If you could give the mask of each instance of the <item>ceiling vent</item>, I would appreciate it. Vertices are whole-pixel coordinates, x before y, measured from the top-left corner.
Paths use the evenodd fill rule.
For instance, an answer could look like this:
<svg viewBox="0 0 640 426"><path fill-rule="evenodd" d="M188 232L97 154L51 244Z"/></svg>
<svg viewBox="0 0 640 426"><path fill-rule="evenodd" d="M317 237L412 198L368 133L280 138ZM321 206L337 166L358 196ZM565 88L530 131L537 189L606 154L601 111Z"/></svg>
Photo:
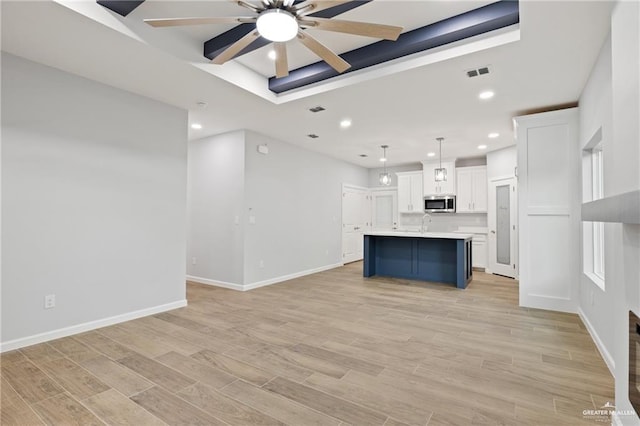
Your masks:
<svg viewBox="0 0 640 426"><path fill-rule="evenodd" d="M314 113L320 112L325 110L325 108L321 106L317 106L309 109L309 111L310 111Z"/></svg>
<svg viewBox="0 0 640 426"><path fill-rule="evenodd" d="M312 134L314 133L306 135L310 138L315 139L319 138L320 137L316 134Z"/></svg>
<svg viewBox="0 0 640 426"><path fill-rule="evenodd" d="M485 66L475 69L467 70L466 73L469 78L475 77L488 74L490 73L490 69L489 66Z"/></svg>

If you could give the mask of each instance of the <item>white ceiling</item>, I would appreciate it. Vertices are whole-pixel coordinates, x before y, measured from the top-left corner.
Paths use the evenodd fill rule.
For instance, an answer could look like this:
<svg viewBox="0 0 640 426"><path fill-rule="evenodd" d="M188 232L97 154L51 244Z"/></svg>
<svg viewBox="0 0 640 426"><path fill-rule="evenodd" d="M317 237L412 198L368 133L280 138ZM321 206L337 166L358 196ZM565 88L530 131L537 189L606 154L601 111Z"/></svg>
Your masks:
<svg viewBox="0 0 640 426"><path fill-rule="evenodd" d="M126 18L121 18L89 1L80 3L60 0L69 7L50 1L2 1L2 50L67 71L189 110L191 122L202 123L203 130L188 130L191 139L244 128L366 167L379 167L380 145L388 144L389 166L420 161L437 148L436 137L444 136L443 153L445 157L471 157L484 154L476 146L485 143L490 151L514 144L511 118L523 112L577 101L600 48L608 33L611 2L587 1L520 1L520 40L481 51L307 96L281 104L274 104L208 72L211 66L202 56L202 42L233 26L152 29L143 24L141 19L178 16L221 16L252 15L249 11L226 1L178 1L148 0ZM376 1L338 16L344 19L400 25L410 30L489 3L485 1ZM273 63L266 57L266 47L214 70L220 74L255 75L255 83L272 74ZM339 53L376 41L351 35L324 34L317 30L317 36ZM292 43L288 48L292 68L318 60L305 49ZM466 77L465 70L490 64L491 74L471 79ZM476 95L487 88L497 93L492 100L480 101ZM347 131L339 128L339 120L349 117L354 123ZM327 110L313 115L307 109L318 104ZM500 132L500 138L487 139L489 132ZM208 103L205 109L197 107L199 100ZM319 139L307 138L308 133L319 134Z"/></svg>

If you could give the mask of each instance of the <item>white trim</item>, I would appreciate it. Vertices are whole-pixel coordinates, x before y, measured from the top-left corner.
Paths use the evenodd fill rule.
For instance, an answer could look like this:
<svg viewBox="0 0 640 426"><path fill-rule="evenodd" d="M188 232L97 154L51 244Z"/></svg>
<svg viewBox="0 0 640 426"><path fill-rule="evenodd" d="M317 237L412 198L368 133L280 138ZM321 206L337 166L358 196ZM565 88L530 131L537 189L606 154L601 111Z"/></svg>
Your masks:
<svg viewBox="0 0 640 426"><path fill-rule="evenodd" d="M608 367L611 373L615 378L615 361L604 345L602 341L592 325L586 316L581 308L579 306L578 311L578 315L585 325L595 344Z"/></svg>
<svg viewBox="0 0 640 426"><path fill-rule="evenodd" d="M5 342L0 343L0 353L21 348L48 341L112 325L155 314L187 306L187 300L180 300L175 302L148 308L80 324L38 334Z"/></svg>
<svg viewBox="0 0 640 426"><path fill-rule="evenodd" d="M200 277L192 276L187 276L186 279L192 282L235 290L238 291L247 291L266 286L313 274L340 267L345 265L342 263L336 263L294 273L272 278L265 280L247 284L241 284L218 281Z"/></svg>
<svg viewBox="0 0 640 426"><path fill-rule="evenodd" d="M244 291L244 287L242 284L232 283L221 281L213 280L201 277L187 275L185 280L197 283L202 284L225 288L234 290L239 291Z"/></svg>
<svg viewBox="0 0 640 426"><path fill-rule="evenodd" d="M244 285L244 290L250 290L274 284L304 276L313 274L321 272L343 266L343 263L335 263L337 264L326 265L321 267L298 272L253 283Z"/></svg>
<svg viewBox="0 0 640 426"><path fill-rule="evenodd" d="M539 295L535 294L521 293L519 300L519 305L523 307L570 313L577 313L576 303L569 297L562 297Z"/></svg>

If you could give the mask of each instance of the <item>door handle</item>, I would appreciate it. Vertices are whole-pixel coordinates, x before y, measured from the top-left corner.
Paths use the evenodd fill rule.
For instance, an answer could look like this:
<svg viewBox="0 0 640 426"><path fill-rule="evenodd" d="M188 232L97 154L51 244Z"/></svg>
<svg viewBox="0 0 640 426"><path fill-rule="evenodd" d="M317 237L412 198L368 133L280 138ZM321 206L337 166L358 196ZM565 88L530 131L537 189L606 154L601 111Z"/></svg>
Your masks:
<svg viewBox="0 0 640 426"><path fill-rule="evenodd" d="M496 234L495 230L493 230L489 231L493 234Z"/></svg>

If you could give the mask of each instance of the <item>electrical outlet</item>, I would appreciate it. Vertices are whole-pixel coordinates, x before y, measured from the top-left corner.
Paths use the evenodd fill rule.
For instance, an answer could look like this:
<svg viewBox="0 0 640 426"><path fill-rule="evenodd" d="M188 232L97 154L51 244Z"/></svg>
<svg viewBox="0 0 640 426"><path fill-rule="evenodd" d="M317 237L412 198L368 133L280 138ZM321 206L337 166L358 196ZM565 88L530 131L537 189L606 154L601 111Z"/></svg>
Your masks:
<svg viewBox="0 0 640 426"><path fill-rule="evenodd" d="M196 265L197 263L197 259L196 257L192 257L192 265Z"/></svg>
<svg viewBox="0 0 640 426"><path fill-rule="evenodd" d="M329 249L325 250L325 255L327 255L328 257L329 253L329 250L327 250Z"/></svg>
<svg viewBox="0 0 640 426"><path fill-rule="evenodd" d="M595 291L591 290L590 295L590 303L592 307L594 304L594 292Z"/></svg>
<svg viewBox="0 0 640 426"><path fill-rule="evenodd" d="M259 261L259 266L260 268L264 268L264 261L262 260Z"/></svg>
<svg viewBox="0 0 640 426"><path fill-rule="evenodd" d="M52 295L48 295L44 297L44 308L46 309L50 309L55 307L55 296L53 293Z"/></svg>

